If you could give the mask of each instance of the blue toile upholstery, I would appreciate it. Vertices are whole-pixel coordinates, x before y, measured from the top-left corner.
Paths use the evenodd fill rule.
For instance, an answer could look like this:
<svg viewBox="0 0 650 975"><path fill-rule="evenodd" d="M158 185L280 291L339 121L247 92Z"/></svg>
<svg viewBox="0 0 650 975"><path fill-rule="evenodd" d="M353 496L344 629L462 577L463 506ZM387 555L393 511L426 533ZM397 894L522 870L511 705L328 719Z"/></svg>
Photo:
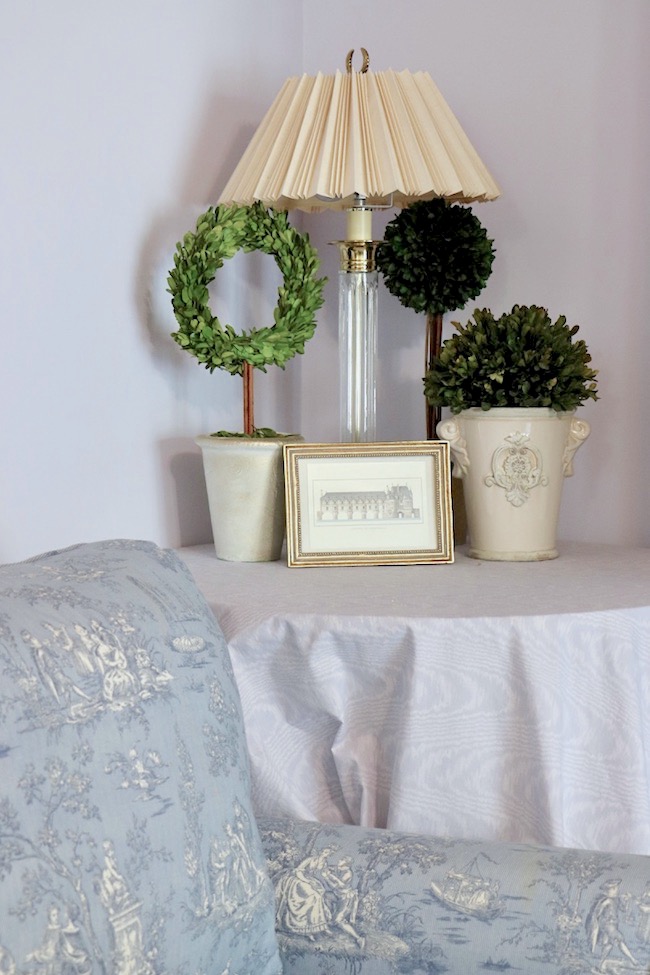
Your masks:
<svg viewBox="0 0 650 975"><path fill-rule="evenodd" d="M650 858L443 839L376 830L254 817L250 797L248 764L239 699L223 635L182 561L173 553L149 543L116 540L83 545L0 568L0 975L273 975L282 971L298 975L522 972L531 975L579 975L590 972L650 972Z"/></svg>
<svg viewBox="0 0 650 975"><path fill-rule="evenodd" d="M239 701L223 636L184 566L174 554L147 543L118 541L84 545L0 570L0 973L142 975L281 971L274 931L273 895L250 805L247 759Z"/></svg>
<svg viewBox="0 0 650 975"><path fill-rule="evenodd" d="M350 826L328 826L257 817L276 890L278 934L285 972L297 975L353 971L375 975L399 972L456 973L522 972L528 975L581 975L593 972L650 972L650 859L602 853L444 839Z"/></svg>

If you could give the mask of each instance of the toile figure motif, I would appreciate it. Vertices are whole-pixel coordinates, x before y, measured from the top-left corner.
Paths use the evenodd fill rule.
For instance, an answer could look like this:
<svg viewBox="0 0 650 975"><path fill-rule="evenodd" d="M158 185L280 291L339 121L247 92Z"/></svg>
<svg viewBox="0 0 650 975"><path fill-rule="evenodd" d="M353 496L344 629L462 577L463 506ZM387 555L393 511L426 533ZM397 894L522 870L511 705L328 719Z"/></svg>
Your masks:
<svg viewBox="0 0 650 975"><path fill-rule="evenodd" d="M637 937L641 945L645 948L650 948L650 879L646 885L643 893L637 902L638 917L637 928Z"/></svg>
<svg viewBox="0 0 650 975"><path fill-rule="evenodd" d="M207 909L210 916L215 919L227 920L242 909L246 910L266 885L266 874L257 867L250 852L251 846L251 829L248 819L239 803L235 801L233 808L233 819L225 824L226 840L211 839L207 872L209 891Z"/></svg>
<svg viewBox="0 0 650 975"><path fill-rule="evenodd" d="M498 881L485 877L479 866L479 857L474 857L468 864L460 869L452 868L443 879L431 882L431 890L435 897L446 906L461 913L484 920L489 920L497 917L505 910L505 902L499 898L500 886Z"/></svg>
<svg viewBox="0 0 650 975"><path fill-rule="evenodd" d="M266 874L257 867L251 854L251 842L252 834L250 822L239 802L235 801L233 805L233 815L231 821L224 823L225 839L220 841L213 837L210 844L208 869L209 891L209 913L213 916L228 918L249 905L263 888L266 882Z"/></svg>
<svg viewBox="0 0 650 975"><path fill-rule="evenodd" d="M586 857L571 850L560 850L537 863L543 875L530 886L542 885L550 890L551 896L548 902L547 922L543 925L529 919L513 936L503 939L503 944L529 943L528 951L530 959L545 964L553 969L575 973L589 972L616 975L647 972L650 956L639 926L643 923L641 909L645 893L637 897L623 889L625 882L623 877L611 876L616 864L611 854L593 853Z"/></svg>
<svg viewBox="0 0 650 975"><path fill-rule="evenodd" d="M318 853L305 858L294 869L287 872L277 881L276 891L278 920L282 928L293 933L304 935L313 940L317 934L325 933L332 937L337 928L349 935L360 948L364 947L365 939L355 927L359 904L359 895L353 884L353 876L350 857L342 857L335 865L328 863L328 857L336 851L332 848L326 848Z"/></svg>
<svg viewBox="0 0 650 975"><path fill-rule="evenodd" d="M528 865L533 879L522 889L517 876L527 865L509 863L512 853L504 848L505 863L499 862L499 849L459 841L393 834L373 829L343 845L335 828L313 824L290 824L273 819L262 824L262 837L276 891L276 925L285 956L289 961L286 971L300 973L316 953L323 971L327 971L327 955L353 963L355 972L375 971L378 958L383 960L383 972L429 971L434 974L457 969L466 944L476 945L471 971L521 970L508 959L519 958L527 975L625 975L649 971L650 945L646 939L650 912L650 880L644 888L625 891L625 877L611 872L623 866L609 854L556 850ZM457 848L467 856L473 850L470 859L459 859ZM521 848L523 860L531 855Z"/></svg>
<svg viewBox="0 0 650 975"><path fill-rule="evenodd" d="M80 930L69 917L63 917L57 904L49 907L47 925L41 945L29 953L26 958L34 975L86 975L92 975L92 960L84 945Z"/></svg>
<svg viewBox="0 0 650 975"><path fill-rule="evenodd" d="M440 854L416 836L369 835L361 843L362 855L353 857L328 836L328 827L307 826L308 836L297 843L292 836L292 827L277 823L271 828L261 829L276 893L276 924L285 952L292 958L302 958L311 945L317 951L354 959L354 966L362 972L364 957L381 957L398 971L402 970L414 940L414 931L409 929L408 911L404 914L398 909L393 918L398 923L386 923L387 912L393 914L388 899L383 892L392 874L413 869L428 871L443 860ZM434 955L442 959L442 951L434 948Z"/></svg>
<svg viewBox="0 0 650 975"><path fill-rule="evenodd" d="M194 767L185 741L177 738L177 753L182 774L178 798L184 814L184 865L189 882L188 895L193 927L200 930L205 924L227 926L234 916L244 925L262 900L271 901L272 889L265 873L256 865L253 852L258 848L254 840L253 827L242 803L235 797L232 802L230 814L222 825L218 837L206 835L202 819L207 797L196 781ZM223 740L228 741L233 738L232 721L234 717L222 695L222 688L217 680L211 683L208 710L226 715ZM214 738L212 729L206 725L203 729L203 746L209 761Z"/></svg>
<svg viewBox="0 0 650 975"><path fill-rule="evenodd" d="M625 909L630 898L620 894L621 879L607 880L601 887L601 892L592 905L586 919L586 928L592 953L598 957L601 971L605 970L607 960L615 949L633 966L634 970L640 970L640 966L625 941L620 929L620 908Z"/></svg>
<svg viewBox="0 0 650 975"><path fill-rule="evenodd" d="M143 944L143 931L140 913L143 904L134 898L125 879L118 868L115 851L112 841L106 839L103 844L104 864L98 884L98 891L101 902L107 912L113 933L114 954L116 971L123 975L154 975L153 967L145 955Z"/></svg>
<svg viewBox="0 0 650 975"><path fill-rule="evenodd" d="M22 665L24 675L20 683L24 689L26 706L24 714L27 727L57 727L64 723L77 724L89 721L106 711L118 711L139 706L154 695L167 692L173 678L164 665L154 663L151 654L133 627L122 623L122 635L118 635L118 624L111 634L98 620L91 620L88 624L77 623L73 625L44 623L43 629L48 636L39 636L24 628L20 635L34 666L29 675Z"/></svg>

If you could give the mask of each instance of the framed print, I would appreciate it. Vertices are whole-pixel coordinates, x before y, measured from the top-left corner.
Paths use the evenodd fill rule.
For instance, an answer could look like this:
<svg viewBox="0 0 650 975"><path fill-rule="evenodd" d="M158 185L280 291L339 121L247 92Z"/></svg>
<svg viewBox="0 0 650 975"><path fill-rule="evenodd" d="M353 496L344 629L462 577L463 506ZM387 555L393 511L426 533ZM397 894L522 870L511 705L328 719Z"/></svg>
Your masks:
<svg viewBox="0 0 650 975"><path fill-rule="evenodd" d="M285 489L287 520L287 558L289 567L308 566L448 563L453 561L453 534L450 477L450 456L448 442L419 441L398 443L346 444L314 444L296 443L284 445Z"/></svg>

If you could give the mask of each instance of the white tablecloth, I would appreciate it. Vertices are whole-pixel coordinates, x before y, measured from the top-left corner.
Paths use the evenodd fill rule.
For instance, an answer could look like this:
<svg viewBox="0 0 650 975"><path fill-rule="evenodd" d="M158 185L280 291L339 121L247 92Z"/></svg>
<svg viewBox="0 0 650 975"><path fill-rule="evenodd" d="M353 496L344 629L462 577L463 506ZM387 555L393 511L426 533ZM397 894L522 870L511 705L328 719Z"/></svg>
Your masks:
<svg viewBox="0 0 650 975"><path fill-rule="evenodd" d="M180 551L225 631L242 697L258 812L473 838L514 840L650 854L650 550L565 543L558 561L535 563L490 563L468 559L460 550L453 565L288 569L285 562L250 564L220 562L209 545Z"/></svg>

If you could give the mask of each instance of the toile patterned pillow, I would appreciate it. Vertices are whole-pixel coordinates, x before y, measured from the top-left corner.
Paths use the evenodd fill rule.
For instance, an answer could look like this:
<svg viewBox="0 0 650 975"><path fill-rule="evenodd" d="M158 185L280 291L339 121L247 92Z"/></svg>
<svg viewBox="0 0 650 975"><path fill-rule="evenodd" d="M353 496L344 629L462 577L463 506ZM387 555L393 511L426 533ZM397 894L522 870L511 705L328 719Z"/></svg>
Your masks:
<svg viewBox="0 0 650 975"><path fill-rule="evenodd" d="M487 975L500 972L512 975L641 975L650 972L650 857L601 852L443 838L346 825L331 825L258 817L258 824L276 888L277 929L285 975L397 975L411 973L434 975Z"/></svg>
<svg viewBox="0 0 650 975"><path fill-rule="evenodd" d="M274 929L273 894L250 805L248 764L239 699L222 633L183 563L174 553L149 543L117 540L83 545L0 568L0 972L93 975L239 975L246 972L267 975L281 971Z"/></svg>

